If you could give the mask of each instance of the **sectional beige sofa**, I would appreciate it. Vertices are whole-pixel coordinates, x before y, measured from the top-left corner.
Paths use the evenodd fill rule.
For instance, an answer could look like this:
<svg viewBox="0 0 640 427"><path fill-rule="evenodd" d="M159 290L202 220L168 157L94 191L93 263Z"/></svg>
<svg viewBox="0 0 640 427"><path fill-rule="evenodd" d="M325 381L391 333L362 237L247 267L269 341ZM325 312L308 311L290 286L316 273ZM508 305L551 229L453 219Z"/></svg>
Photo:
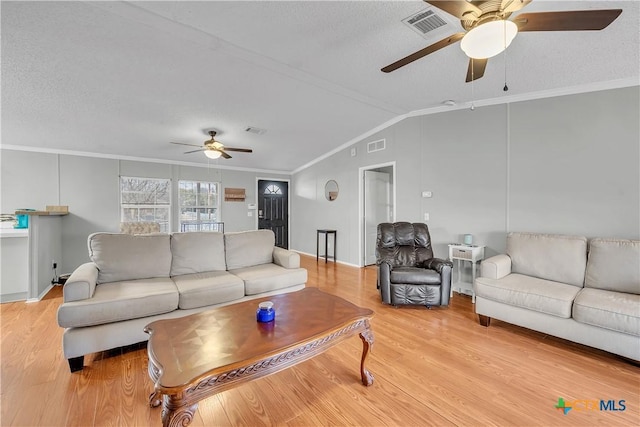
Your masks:
<svg viewBox="0 0 640 427"><path fill-rule="evenodd" d="M72 372L83 369L84 355L146 341L148 337L144 330L145 325L155 320L179 317L209 309L217 305L302 289L307 281L307 271L300 267L299 254L274 246L274 234L270 229L233 233L202 232L142 235L95 233L88 237L90 262L82 265L75 270L64 285L63 301L57 313L58 324L65 329L63 336L63 351Z"/></svg>
<svg viewBox="0 0 640 427"><path fill-rule="evenodd" d="M506 253L491 257L481 262L481 273L474 283L476 298L475 310L484 326L488 326L491 317L551 335L604 350L640 362L640 241L634 240L596 238L589 240L585 237L529 233L508 233Z"/></svg>

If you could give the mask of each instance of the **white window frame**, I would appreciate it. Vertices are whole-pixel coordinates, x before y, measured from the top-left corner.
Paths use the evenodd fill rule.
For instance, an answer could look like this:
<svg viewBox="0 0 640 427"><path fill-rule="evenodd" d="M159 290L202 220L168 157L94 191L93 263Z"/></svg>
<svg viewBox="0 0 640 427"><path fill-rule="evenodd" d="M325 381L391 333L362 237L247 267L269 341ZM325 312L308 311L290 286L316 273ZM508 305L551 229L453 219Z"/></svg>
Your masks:
<svg viewBox="0 0 640 427"><path fill-rule="evenodd" d="M179 180L178 187L178 217L179 229L181 232L200 231L224 231L221 213L221 200L222 196L221 191L222 187L220 182L212 181L188 180ZM216 186L216 204L212 206L200 204L197 198L196 205L192 206L183 205L183 201L180 196L183 183L191 183L197 186L204 184ZM215 211L215 220L191 220L187 222L182 219L182 209L195 209L196 211L214 209ZM196 189L196 198L200 193Z"/></svg>
<svg viewBox="0 0 640 427"><path fill-rule="evenodd" d="M125 222L125 218L124 213L125 209L138 209L138 216L141 209L167 209L167 221L155 220L155 211L154 213L154 221L139 220L135 222L157 222L160 226L160 232L171 232L171 216L172 196L171 179L163 178L154 178L130 176L120 176L119 183L120 207L120 217L122 222ZM168 191L169 201L167 204L161 203L163 204L154 203L156 204L127 204L123 203L123 180L134 179L167 183L168 185Z"/></svg>

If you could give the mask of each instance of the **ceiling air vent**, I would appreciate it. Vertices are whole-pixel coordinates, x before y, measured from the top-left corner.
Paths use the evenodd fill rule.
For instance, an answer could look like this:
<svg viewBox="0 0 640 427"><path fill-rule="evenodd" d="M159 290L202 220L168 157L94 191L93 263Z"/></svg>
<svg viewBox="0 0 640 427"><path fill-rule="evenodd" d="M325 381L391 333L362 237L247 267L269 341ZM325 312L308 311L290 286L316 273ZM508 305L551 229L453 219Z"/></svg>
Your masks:
<svg viewBox="0 0 640 427"><path fill-rule="evenodd" d="M368 143L367 146L367 152L370 153L383 150L386 148L386 142L385 138L380 140L374 141Z"/></svg>
<svg viewBox="0 0 640 427"><path fill-rule="evenodd" d="M444 37L449 34L456 31L452 29L453 22L447 15L440 12L439 9L431 8L427 8L401 21L423 37L427 39L436 38L440 36Z"/></svg>
<svg viewBox="0 0 640 427"><path fill-rule="evenodd" d="M264 129L259 128L251 126L247 126L245 130L246 132L262 135L266 133L266 130Z"/></svg>

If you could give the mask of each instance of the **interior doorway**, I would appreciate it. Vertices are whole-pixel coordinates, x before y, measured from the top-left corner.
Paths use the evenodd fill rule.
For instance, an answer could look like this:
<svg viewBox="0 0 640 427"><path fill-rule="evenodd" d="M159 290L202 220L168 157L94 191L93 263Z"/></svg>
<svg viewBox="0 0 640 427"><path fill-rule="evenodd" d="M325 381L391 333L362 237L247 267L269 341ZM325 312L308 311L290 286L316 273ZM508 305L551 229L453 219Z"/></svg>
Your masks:
<svg viewBox="0 0 640 427"><path fill-rule="evenodd" d="M289 181L284 181L274 180L258 179L257 186L257 215L258 229L269 229L273 231L275 235L275 245L288 250L289 236L289 207L288 203L289 195Z"/></svg>
<svg viewBox="0 0 640 427"><path fill-rule="evenodd" d="M395 174L395 161L386 164L376 165L360 168L360 208L361 213L360 218L361 241L360 262L362 266L375 264L376 260L375 252L377 235L377 224L384 222L394 222L396 207Z"/></svg>

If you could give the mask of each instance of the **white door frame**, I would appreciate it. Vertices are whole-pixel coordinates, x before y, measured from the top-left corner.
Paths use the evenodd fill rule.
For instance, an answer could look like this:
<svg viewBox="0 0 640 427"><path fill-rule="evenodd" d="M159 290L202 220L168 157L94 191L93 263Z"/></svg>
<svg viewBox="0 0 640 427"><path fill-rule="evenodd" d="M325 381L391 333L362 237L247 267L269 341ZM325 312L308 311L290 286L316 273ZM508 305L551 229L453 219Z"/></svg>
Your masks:
<svg viewBox="0 0 640 427"><path fill-rule="evenodd" d="M358 264L361 268L365 266L365 251L364 244L365 246L364 229L365 224L364 221L364 207L365 197L363 185L364 177L364 172L367 170L372 170L381 168L391 166L393 171L393 180L392 184L393 196L393 219L395 222L396 214L396 199L397 195L396 188L396 162L394 161L384 163L366 166L359 168L358 184L359 204L359 216L358 214L359 222L358 232L359 238L359 251Z"/></svg>
<svg viewBox="0 0 640 427"><path fill-rule="evenodd" d="M291 228L290 224L291 220L291 180L282 178L256 177L255 184L255 200L254 204L255 208L253 214L255 218L255 229L258 230L258 215L257 213L259 208L258 203L258 199L259 195L258 192L259 180L275 181L280 182L284 182L288 183L287 189L288 193L287 196L288 200L287 207L288 210L287 215L287 234L288 238L287 247L291 248L290 247Z"/></svg>

